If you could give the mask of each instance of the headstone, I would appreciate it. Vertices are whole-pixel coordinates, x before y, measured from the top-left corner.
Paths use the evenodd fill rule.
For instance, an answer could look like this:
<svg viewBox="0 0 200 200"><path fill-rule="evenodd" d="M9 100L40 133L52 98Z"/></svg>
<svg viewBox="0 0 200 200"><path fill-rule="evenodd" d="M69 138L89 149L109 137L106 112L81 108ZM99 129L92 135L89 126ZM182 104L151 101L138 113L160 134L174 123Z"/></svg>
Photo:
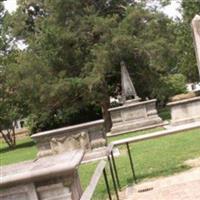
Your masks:
<svg viewBox="0 0 200 200"><path fill-rule="evenodd" d="M194 39L194 43L196 55L197 62L199 73L200 76L200 16L198 15L197 15L193 18L192 22L192 26Z"/></svg>

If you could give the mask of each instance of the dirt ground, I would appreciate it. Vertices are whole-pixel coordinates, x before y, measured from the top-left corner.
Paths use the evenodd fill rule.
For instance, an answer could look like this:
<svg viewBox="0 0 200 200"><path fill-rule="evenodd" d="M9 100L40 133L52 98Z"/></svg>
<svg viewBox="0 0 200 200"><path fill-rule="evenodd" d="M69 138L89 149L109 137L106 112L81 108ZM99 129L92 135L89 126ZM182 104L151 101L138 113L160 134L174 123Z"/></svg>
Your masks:
<svg viewBox="0 0 200 200"><path fill-rule="evenodd" d="M156 179L152 179L127 188L120 193L120 199L127 200L200 200L200 158L196 158L198 159L194 159L188 160L184 163L192 167L190 170L167 177L161 177Z"/></svg>

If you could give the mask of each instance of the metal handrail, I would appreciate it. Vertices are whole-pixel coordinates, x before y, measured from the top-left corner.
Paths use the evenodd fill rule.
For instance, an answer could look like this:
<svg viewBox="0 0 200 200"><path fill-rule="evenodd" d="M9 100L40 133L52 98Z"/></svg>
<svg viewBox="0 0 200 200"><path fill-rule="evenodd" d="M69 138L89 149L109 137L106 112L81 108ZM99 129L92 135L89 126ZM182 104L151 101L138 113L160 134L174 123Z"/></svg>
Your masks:
<svg viewBox="0 0 200 200"><path fill-rule="evenodd" d="M97 185L102 175L103 174L107 191L109 198L109 200L112 200L112 196L110 190L110 186L108 180L106 169L107 162L109 163L109 167L113 185L116 197L117 200L119 200L118 187L117 189L116 179L117 179L117 183L119 183L118 175L116 169L116 165L112 163L113 159L113 144L109 144L107 148L106 149L107 160L101 160L97 166L95 170L94 174L93 174L89 184L84 192L81 197L80 200L91 200ZM110 155L112 157L112 161L110 157ZM117 173L117 177L116 176Z"/></svg>
<svg viewBox="0 0 200 200"><path fill-rule="evenodd" d="M126 145L127 150L130 164L133 177L133 179L137 184L137 179L134 167L134 164L132 156L130 151L130 147L129 144L132 143L136 143L142 141L153 139L176 134L181 133L184 131L188 131L196 128L200 128L200 124L195 124L191 126L184 126L175 128L168 130L158 131L153 133L137 136L131 137L124 139L118 140L110 143L114 149L115 146ZM114 169L114 170L117 181L119 187L120 189L120 184L118 176L117 168L116 163ZM113 155L112 160L113 158L113 163L115 163L115 159ZM111 154L112 156L112 153Z"/></svg>
<svg viewBox="0 0 200 200"><path fill-rule="evenodd" d="M108 161L110 172L112 179L114 189L117 200L119 200L118 189L120 190L121 188L118 174L117 167L113 153L113 150L115 146L126 145L128 155L131 169L133 177L133 179L137 184L137 180L135 172L133 159L131 153L129 144L152 139L171 135L181 133L182 131L186 131L200 127L200 125L195 125L188 127L183 127L175 128L170 130L158 131L153 133L132 137L131 137L112 142L107 146L106 151L107 161L106 160L101 160L98 165L94 173L88 186L82 196L80 200L91 200L97 185L102 175L103 174L108 194L109 198L109 200L112 200L112 196L110 190L110 188L107 176L106 167L107 162Z"/></svg>
<svg viewBox="0 0 200 200"><path fill-rule="evenodd" d="M101 176L102 176L103 172L105 169L106 165L106 161L102 160L103 161L100 161L90 181L90 182L85 191L81 197L81 199L79 200L89 200L91 199L93 195L97 185L99 181ZM110 192L109 193L110 195Z"/></svg>
<svg viewBox="0 0 200 200"><path fill-rule="evenodd" d="M179 133L183 131L186 131L197 128L200 128L200 124L195 124L191 126L184 126L171 129L167 130L159 131L153 133L142 135L131 137L119 140L112 142L113 147L114 146L117 146L122 145L128 143L134 143L155 138L166 136Z"/></svg>

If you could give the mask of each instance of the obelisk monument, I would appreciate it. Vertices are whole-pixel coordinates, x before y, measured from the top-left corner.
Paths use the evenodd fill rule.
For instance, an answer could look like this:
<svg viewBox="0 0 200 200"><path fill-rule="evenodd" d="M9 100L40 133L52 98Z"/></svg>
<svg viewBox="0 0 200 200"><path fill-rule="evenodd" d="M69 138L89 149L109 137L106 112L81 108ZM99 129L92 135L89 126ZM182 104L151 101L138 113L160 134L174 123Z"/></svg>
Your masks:
<svg viewBox="0 0 200 200"><path fill-rule="evenodd" d="M106 135L118 134L129 133L135 131L163 125L162 119L158 116L156 108L156 99L141 101L141 97L140 99L137 94L134 86L130 76L127 69L124 61L120 61L121 69L121 95L122 99L121 101L122 105L115 107L109 109L110 115L111 113L112 125L111 132Z"/></svg>
<svg viewBox="0 0 200 200"><path fill-rule="evenodd" d="M139 101L140 99L137 94L134 86L127 69L124 61L121 61L120 66L121 64L121 86L122 90L121 93L123 104L129 102L126 100L131 99L133 100L131 101Z"/></svg>
<svg viewBox="0 0 200 200"><path fill-rule="evenodd" d="M193 33L194 43L196 56L198 69L199 71L199 77L200 75L200 16L198 15L197 15L193 18L192 23L192 27Z"/></svg>

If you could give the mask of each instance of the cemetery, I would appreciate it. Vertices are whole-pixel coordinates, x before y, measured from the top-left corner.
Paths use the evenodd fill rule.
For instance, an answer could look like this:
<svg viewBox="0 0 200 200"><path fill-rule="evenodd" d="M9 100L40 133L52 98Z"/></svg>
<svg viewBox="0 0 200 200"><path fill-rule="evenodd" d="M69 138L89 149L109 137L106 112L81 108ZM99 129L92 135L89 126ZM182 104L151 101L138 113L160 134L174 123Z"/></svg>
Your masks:
<svg viewBox="0 0 200 200"><path fill-rule="evenodd" d="M192 16L187 18L187 13L191 8L185 0L181 1L180 5L182 9L182 21L171 19L156 7L153 11L146 2L124 1L115 2L111 0L106 2L86 1L69 2L63 0L44 2L44 1L18 2L18 6L12 14L4 10L6 4L0 3L1 20L0 25L2 49L0 56L0 162L0 200L7 200L149 200L200 200L200 90L186 91L186 80L200 81L200 11L197 2L193 4ZM178 42L184 37L188 38L184 29L179 39L176 29L185 27L185 23L190 27L187 32L191 37L188 41L193 52L191 60L195 68L186 64L183 55L183 44ZM21 39L26 46L23 50L17 47ZM114 105L109 101L112 96L117 100ZM19 121L23 121L23 128L19 128ZM157 1L161 7L166 7L161 1ZM188 52L184 52L187 59ZM165 48L160 47L165 43Z"/></svg>

